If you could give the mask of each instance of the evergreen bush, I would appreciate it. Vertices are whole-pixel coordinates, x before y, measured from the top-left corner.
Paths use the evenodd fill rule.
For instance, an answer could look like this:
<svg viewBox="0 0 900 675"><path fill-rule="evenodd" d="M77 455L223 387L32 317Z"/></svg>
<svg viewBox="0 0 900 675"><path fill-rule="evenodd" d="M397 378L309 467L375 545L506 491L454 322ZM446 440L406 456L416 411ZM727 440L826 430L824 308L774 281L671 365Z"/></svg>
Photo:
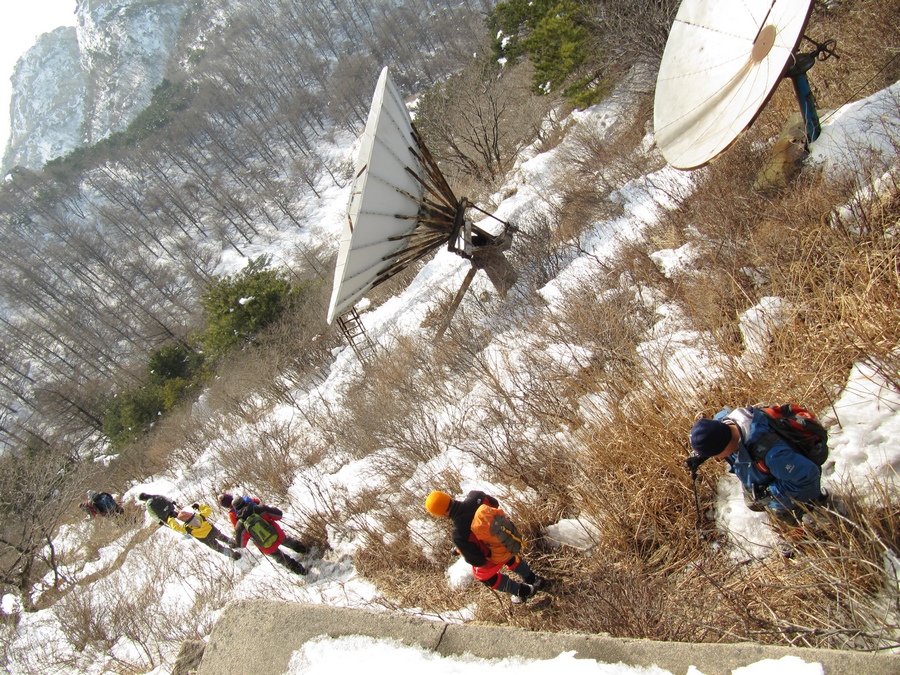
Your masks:
<svg viewBox="0 0 900 675"><path fill-rule="evenodd" d="M590 32L586 25L586 19L579 5L573 0L508 0L497 5L487 20L494 36L493 52L497 58L505 58L513 62L524 56L530 59L534 67L532 88L535 93L547 93L557 89L580 70L588 60ZM579 80L564 92L571 101L583 95L585 87L594 81L594 75Z"/></svg>
<svg viewBox="0 0 900 675"><path fill-rule="evenodd" d="M103 419L103 432L110 440L114 447L122 447L145 431L159 416L166 408L161 387L157 385L151 385L146 387L131 389L115 397L109 405Z"/></svg>
<svg viewBox="0 0 900 675"><path fill-rule="evenodd" d="M207 327L200 339L205 351L212 356L219 356L236 345L252 340L255 333L276 319L285 307L291 291L290 284L279 271L268 269L269 259L264 256L250 261L246 268L238 275L225 277L209 286L200 301L207 319Z"/></svg>

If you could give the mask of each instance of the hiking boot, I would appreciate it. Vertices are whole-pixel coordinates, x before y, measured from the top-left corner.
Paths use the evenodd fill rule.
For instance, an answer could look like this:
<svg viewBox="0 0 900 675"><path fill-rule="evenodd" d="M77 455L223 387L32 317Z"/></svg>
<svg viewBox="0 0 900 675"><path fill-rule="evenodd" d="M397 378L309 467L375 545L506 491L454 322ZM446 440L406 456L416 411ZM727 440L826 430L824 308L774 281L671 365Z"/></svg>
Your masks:
<svg viewBox="0 0 900 675"><path fill-rule="evenodd" d="M543 577L535 575L534 580L531 585L535 593L541 590L546 590L550 585L550 581Z"/></svg>
<svg viewBox="0 0 900 675"><path fill-rule="evenodd" d="M839 497L830 493L829 491L822 487L820 496L814 502L814 503L828 510L833 511L844 517L848 516L849 512L843 500Z"/></svg>
<svg viewBox="0 0 900 675"><path fill-rule="evenodd" d="M826 531L831 524L827 514L817 510L814 510L803 515L801 519L802 526L812 533L817 534Z"/></svg>
<svg viewBox="0 0 900 675"><path fill-rule="evenodd" d="M305 554L309 552L309 548L305 545L299 542L295 542L291 545L287 546L296 553Z"/></svg>
<svg viewBox="0 0 900 675"><path fill-rule="evenodd" d="M529 584L521 583L518 593L510 597L513 604L524 604L526 600L534 595L536 591L534 586Z"/></svg>
<svg viewBox="0 0 900 675"><path fill-rule="evenodd" d="M296 561L292 560L289 566L290 571L296 574L301 575L307 575L307 569L300 563Z"/></svg>
<svg viewBox="0 0 900 675"><path fill-rule="evenodd" d="M781 556L787 559L793 558L797 551L797 545L802 541L807 538L808 534L801 525L786 530L781 533L781 539L778 544L778 549Z"/></svg>
<svg viewBox="0 0 900 675"><path fill-rule="evenodd" d="M778 549L781 556L786 559L792 559L796 553L796 549L795 545L791 542L787 541L782 541L778 543Z"/></svg>

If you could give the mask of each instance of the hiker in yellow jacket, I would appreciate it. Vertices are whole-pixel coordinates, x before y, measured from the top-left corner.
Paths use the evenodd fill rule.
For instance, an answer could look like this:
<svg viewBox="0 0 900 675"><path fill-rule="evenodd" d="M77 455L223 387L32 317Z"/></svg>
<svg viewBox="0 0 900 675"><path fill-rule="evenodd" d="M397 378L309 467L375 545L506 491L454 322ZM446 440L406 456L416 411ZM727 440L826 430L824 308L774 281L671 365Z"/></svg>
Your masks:
<svg viewBox="0 0 900 675"><path fill-rule="evenodd" d="M193 503L192 510L183 510L168 518L167 523L173 530L185 534L189 534L205 545L222 554L230 556L234 560L241 559L241 553L231 549L237 545L235 541L224 534L219 530L207 519L211 513L211 508L205 504ZM227 547L220 545L220 541L227 543Z"/></svg>

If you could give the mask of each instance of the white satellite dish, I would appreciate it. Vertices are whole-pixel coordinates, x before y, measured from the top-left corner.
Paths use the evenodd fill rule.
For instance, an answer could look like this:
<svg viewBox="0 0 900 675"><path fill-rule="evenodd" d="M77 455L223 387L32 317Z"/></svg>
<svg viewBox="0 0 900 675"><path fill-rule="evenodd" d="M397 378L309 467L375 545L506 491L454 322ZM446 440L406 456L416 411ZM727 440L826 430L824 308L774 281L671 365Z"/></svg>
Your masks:
<svg viewBox="0 0 900 675"><path fill-rule="evenodd" d="M800 42L812 8L812 0L684 0L679 9L665 48L657 80L654 109L654 126L657 144L667 161L676 168L689 169L704 165L724 151L752 124L784 75Z"/></svg>
<svg viewBox="0 0 900 675"><path fill-rule="evenodd" d="M333 291L327 318L328 323L352 306L371 288L396 255L408 244L403 237L415 229L424 189L414 176L421 171L418 158L412 150L416 143L410 117L403 100L384 67L378 80L356 163L346 222L344 226L337 261Z"/></svg>
<svg viewBox="0 0 900 675"><path fill-rule="evenodd" d="M327 318L329 325L337 317L351 313L356 302L370 290L431 251L443 245L472 261L473 269L484 269L503 295L515 279L515 274L501 253L510 246L512 227L505 223L502 234L494 236L465 219L465 211L472 206L466 198L457 199L415 128L401 96L384 67L379 77L355 166L355 174L336 265L333 291Z"/></svg>

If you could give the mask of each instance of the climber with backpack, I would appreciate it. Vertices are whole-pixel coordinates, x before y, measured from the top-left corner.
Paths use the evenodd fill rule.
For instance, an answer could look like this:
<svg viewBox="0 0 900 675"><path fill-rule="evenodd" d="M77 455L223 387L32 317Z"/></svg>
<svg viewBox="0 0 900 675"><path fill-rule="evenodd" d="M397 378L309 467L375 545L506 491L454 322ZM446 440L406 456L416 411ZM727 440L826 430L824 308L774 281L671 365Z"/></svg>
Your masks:
<svg viewBox="0 0 900 675"><path fill-rule="evenodd" d="M188 534L209 547L218 552L237 560L241 559L241 553L230 548L235 546L235 542L225 535L208 520L211 510L208 505L196 503L192 505L192 510L180 509L175 501L163 496L144 493L140 493L137 498L145 503L148 513L161 525L165 525L182 534ZM221 545L219 541L227 543L227 547Z"/></svg>
<svg viewBox="0 0 900 675"><path fill-rule="evenodd" d="M510 594L513 604L520 604L548 585L548 580L535 574L521 556L523 540L515 525L508 519L495 498L481 491L472 490L463 501L454 500L444 492L432 491L425 500L425 509L435 517L448 517L453 524L452 539L458 553L472 566L474 576L489 588ZM522 582L515 581L501 571L505 568L521 576Z"/></svg>
<svg viewBox="0 0 900 675"><path fill-rule="evenodd" d="M218 552L230 557L234 560L238 560L242 557L240 552L231 549L236 546L236 542L223 533L207 519L211 513L211 509L208 505L200 503L194 503L191 510L181 510L174 516L168 518L167 523L170 528L182 534L189 534L200 542ZM223 546L220 542L224 542L228 546Z"/></svg>
<svg viewBox="0 0 900 675"><path fill-rule="evenodd" d="M280 550L279 546L283 545L299 553L307 552L308 548L295 539L286 536L278 522L284 513L278 508L262 504L258 500L248 497L234 499L229 495L223 495L219 503L233 510L235 527L235 537L238 547L244 548L251 539L263 554L267 555L296 574L303 575L307 574L307 570L301 563Z"/></svg>
<svg viewBox="0 0 900 675"><path fill-rule="evenodd" d="M124 509L116 503L115 499L110 493L104 492L97 492L92 490L87 492L87 499L79 507L91 518L98 516L117 516L124 513Z"/></svg>
<svg viewBox="0 0 900 675"><path fill-rule="evenodd" d="M174 517L178 512L177 504L172 500L160 495L147 494L142 492L138 495L138 499L144 503L149 514L157 521L159 525L167 525L169 517Z"/></svg>
<svg viewBox="0 0 900 675"><path fill-rule="evenodd" d="M828 457L827 432L811 413L795 404L767 407L745 407L732 410L726 407L712 418L702 418L693 425L690 435L690 443L694 453L685 461L695 481L699 466L709 458L727 461L730 470L740 481L748 508L755 511L767 511L777 523L791 527L797 527L810 507L826 505L827 495L821 488L821 467Z"/></svg>

